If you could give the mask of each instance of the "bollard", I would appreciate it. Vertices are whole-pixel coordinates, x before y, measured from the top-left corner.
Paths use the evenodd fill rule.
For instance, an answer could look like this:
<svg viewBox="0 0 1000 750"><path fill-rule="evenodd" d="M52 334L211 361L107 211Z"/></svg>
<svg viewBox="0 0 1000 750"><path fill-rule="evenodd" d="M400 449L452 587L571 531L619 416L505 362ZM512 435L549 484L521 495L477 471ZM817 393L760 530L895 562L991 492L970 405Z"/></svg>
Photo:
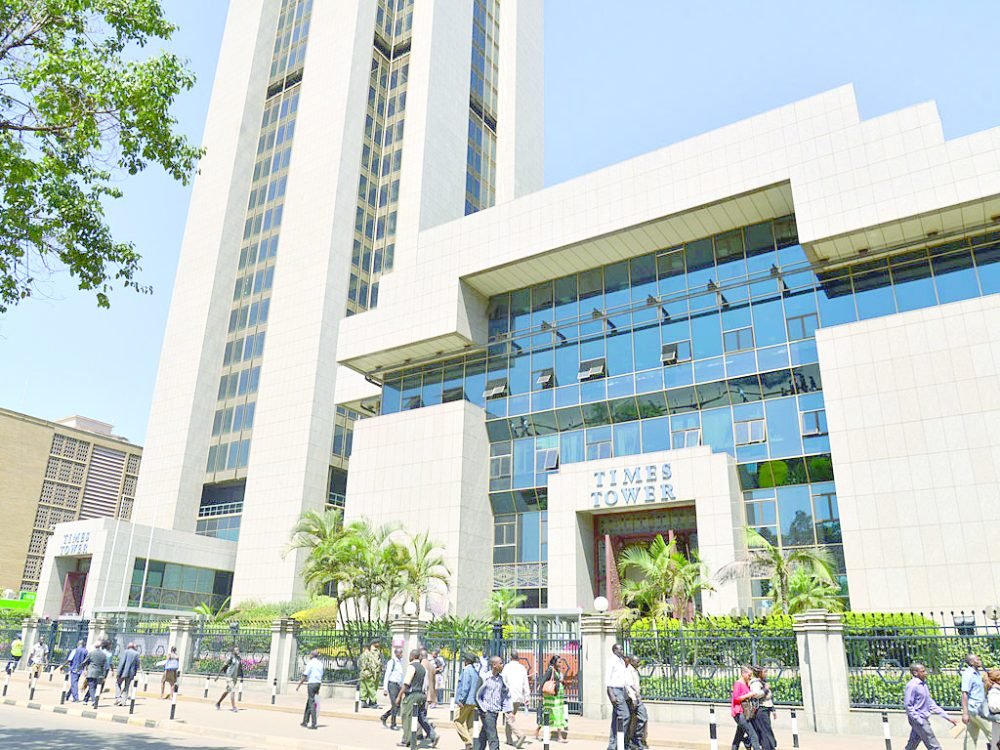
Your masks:
<svg viewBox="0 0 1000 750"><path fill-rule="evenodd" d="M209 678L205 678L203 698L207 700L209 693Z"/></svg>
<svg viewBox="0 0 1000 750"><path fill-rule="evenodd" d="M29 676L29 700L34 700L35 691L35 687L37 679L36 675Z"/></svg>
<svg viewBox="0 0 1000 750"><path fill-rule="evenodd" d="M60 705L65 704L66 699L69 693L69 672L67 671L64 678L64 684L60 699Z"/></svg>
<svg viewBox="0 0 1000 750"><path fill-rule="evenodd" d="M277 677L275 677L272 684L271 699L271 705L276 705L277 682L278 683Z"/></svg>
<svg viewBox="0 0 1000 750"><path fill-rule="evenodd" d="M354 713L359 713L360 707L360 690L358 686L355 691L354 709Z"/></svg>
<svg viewBox="0 0 1000 750"><path fill-rule="evenodd" d="M49 665L48 667L49 677L50 684L53 680L55 669L53 665Z"/></svg>
<svg viewBox="0 0 1000 750"><path fill-rule="evenodd" d="M449 721L454 722L455 718L455 711L456 707L454 695L453 695L450 701L450 706L449 710L450 716Z"/></svg>
<svg viewBox="0 0 1000 750"><path fill-rule="evenodd" d="M478 740L480 736L481 732L481 722L479 713L477 709L474 719L473 727L473 731L472 735L473 739ZM474 744L478 744L478 742Z"/></svg>
<svg viewBox="0 0 1000 750"><path fill-rule="evenodd" d="M418 746L417 741L417 730L415 726L411 731L409 741L410 750L416 750Z"/></svg>
<svg viewBox="0 0 1000 750"><path fill-rule="evenodd" d="M143 692L148 694L148 673L144 669L142 673L143 677Z"/></svg>
<svg viewBox="0 0 1000 750"><path fill-rule="evenodd" d="M243 682L242 677L238 683L238 689L237 702L243 702Z"/></svg>
<svg viewBox="0 0 1000 750"><path fill-rule="evenodd" d="M882 717L882 727L886 750L892 750L892 746L891 733L888 716L887 712L882 712L881 719Z"/></svg>
<svg viewBox="0 0 1000 750"><path fill-rule="evenodd" d="M799 736L796 710L790 710L792 737L792 748L800 748L799 740Z"/></svg>
<svg viewBox="0 0 1000 750"><path fill-rule="evenodd" d="M6 697L8 690L10 680L11 676L11 672L7 671L5 679L4 684L2 691L2 697Z"/></svg>
<svg viewBox="0 0 1000 750"><path fill-rule="evenodd" d="M620 715L616 720L617 729L616 730L616 746L617 750L625 750L625 735L623 723Z"/></svg>
<svg viewBox="0 0 1000 750"><path fill-rule="evenodd" d="M138 678L136 677L133 681L131 687L130 693L129 714L134 714L135 705L136 699L136 694L138 690Z"/></svg>
<svg viewBox="0 0 1000 750"><path fill-rule="evenodd" d="M710 710L710 750L718 750L718 743L717 722L716 713L714 705L710 705L709 712Z"/></svg>
<svg viewBox="0 0 1000 750"><path fill-rule="evenodd" d="M549 723L549 714L543 710L543 723L542 730L543 750L550 750L551 730Z"/></svg>
<svg viewBox="0 0 1000 750"><path fill-rule="evenodd" d="M171 720L175 720L175 715L177 699L177 695L178 689L176 683L172 687L171 698L171 702L169 718Z"/></svg>
<svg viewBox="0 0 1000 750"><path fill-rule="evenodd" d="M102 679L100 683L95 686L95 691L93 707L96 710L99 706L100 698L103 692L104 688L104 680Z"/></svg>

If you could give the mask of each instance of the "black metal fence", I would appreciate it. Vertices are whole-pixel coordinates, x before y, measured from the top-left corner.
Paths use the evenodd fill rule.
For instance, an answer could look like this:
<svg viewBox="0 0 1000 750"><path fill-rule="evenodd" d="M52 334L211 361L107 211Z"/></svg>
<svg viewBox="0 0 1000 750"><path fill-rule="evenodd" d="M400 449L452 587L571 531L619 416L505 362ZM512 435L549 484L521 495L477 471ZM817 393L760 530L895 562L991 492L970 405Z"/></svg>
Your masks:
<svg viewBox="0 0 1000 750"><path fill-rule="evenodd" d="M112 641L113 657L116 665L118 659L129 643L133 643L140 655L140 663L144 671L156 671L158 663L166 659L169 646L170 628L170 617L143 615L119 615L109 619L108 627L108 639Z"/></svg>
<svg viewBox="0 0 1000 750"><path fill-rule="evenodd" d="M324 682L336 684L358 684L360 677L360 657L373 641L379 641L383 665L391 652L391 632L382 624L338 628L336 622L313 621L302 625L297 634L297 656L291 677L295 678L300 674L312 650L317 650L324 665Z"/></svg>
<svg viewBox="0 0 1000 750"><path fill-rule="evenodd" d="M844 638L848 665L851 706L862 708L898 709L902 707L904 687L910 678L909 665L920 662L928 669L927 683L932 695L939 704L948 709L957 710L961 704L960 675L967 654L976 653L987 667L1000 666L1000 620L994 612L977 611L953 613L874 615L853 614L848 617Z"/></svg>
<svg viewBox="0 0 1000 750"><path fill-rule="evenodd" d="M766 669L768 683L773 691L775 703L781 705L802 705L802 689L796 638L792 628L784 623L774 625L763 619L741 625L721 625L706 619L683 625L673 621L667 623L665 629L620 632L620 641L627 654L638 658L643 699L657 701L728 702L741 665L761 666Z"/></svg>
<svg viewBox="0 0 1000 750"><path fill-rule="evenodd" d="M64 663L79 641L83 641L85 646L89 646L89 621L82 619L51 621L40 623L39 630L39 639L48 646L49 654L49 662L56 665Z"/></svg>
<svg viewBox="0 0 1000 750"><path fill-rule="evenodd" d="M10 659L10 648L13 641L22 636L22 622L19 620L10 620L2 619L0 622L0 658L4 666Z"/></svg>
<svg viewBox="0 0 1000 750"><path fill-rule="evenodd" d="M271 621L251 622L224 622L218 623L199 621L192 632L192 661L188 671L193 674L208 675L219 675L234 646L239 648L243 667L244 677L248 679L266 679L268 670L272 633Z"/></svg>

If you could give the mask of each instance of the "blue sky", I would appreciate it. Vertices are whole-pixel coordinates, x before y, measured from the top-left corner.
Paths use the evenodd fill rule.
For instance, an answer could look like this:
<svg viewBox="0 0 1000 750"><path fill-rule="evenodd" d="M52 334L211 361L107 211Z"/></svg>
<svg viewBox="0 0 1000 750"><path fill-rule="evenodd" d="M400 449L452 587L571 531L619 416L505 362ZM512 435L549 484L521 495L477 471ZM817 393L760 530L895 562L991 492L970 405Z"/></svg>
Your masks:
<svg viewBox="0 0 1000 750"><path fill-rule="evenodd" d="M846 83L854 83L864 119L927 100L936 100L949 138L1000 125L1000 89L996 82L995 28L1000 27L1000 4L992 0L966 0L947 4L922 0L746 3L740 2L689 3L659 0L546 0L545 71L546 115L546 184L552 184ZM0 406L51 419L77 413L114 423L118 433L142 443L190 191L155 172L122 181L127 196L108 208L109 221L118 237L134 241L144 256L143 280L155 288L151 297L119 290L112 298L111 311L98 309L92 297L76 290L70 280L59 275L46 285L46 296L27 301L0 318ZM227 6L226 0L163 0L169 17L181 27L170 46L191 62L199 84L178 103L175 111L184 132L199 140L203 127Z"/></svg>

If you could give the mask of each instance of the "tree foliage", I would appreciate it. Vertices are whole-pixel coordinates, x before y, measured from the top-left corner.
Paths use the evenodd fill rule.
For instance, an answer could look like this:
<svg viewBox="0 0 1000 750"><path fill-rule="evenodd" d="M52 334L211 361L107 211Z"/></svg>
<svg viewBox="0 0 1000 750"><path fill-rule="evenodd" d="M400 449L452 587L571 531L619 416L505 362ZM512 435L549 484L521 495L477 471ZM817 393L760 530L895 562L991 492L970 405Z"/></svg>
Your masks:
<svg viewBox="0 0 1000 750"><path fill-rule="evenodd" d="M782 550L774 545L753 528L744 527L744 538L747 549L746 559L732 562L722 568L718 573L719 580L728 581L737 579L766 578L770 583L770 596L776 608L784 614L793 613L791 599L795 597L796 612L809 608L809 602L814 600L830 603L833 597L826 590L827 586L839 591L835 580L833 559L826 550L813 547L804 547ZM796 587L792 590L793 578Z"/></svg>
<svg viewBox="0 0 1000 750"><path fill-rule="evenodd" d="M518 594L515 589L503 588L492 591L487 602L487 615L491 623L500 623L505 626L511 622L510 610L517 608L527 600L526 595Z"/></svg>
<svg viewBox="0 0 1000 750"><path fill-rule="evenodd" d="M99 306L109 307L109 292L115 284L145 292L150 290L139 281L140 254L131 243L116 241L104 218L103 202L123 195L117 182L123 174L136 174L158 163L172 178L186 184L193 174L202 151L176 132L177 121L169 112L178 95L194 86L194 77L181 59L167 51L144 57L139 54L152 40L169 40L176 28L165 20L159 0L0 0L0 313L32 294L40 277L61 266L75 278L80 289L95 291Z"/></svg>
<svg viewBox="0 0 1000 750"><path fill-rule="evenodd" d="M675 539L667 543L660 534L647 546L632 546L625 549L619 559L619 571L622 578L621 590L623 602L642 614L657 617L673 616L685 620L700 594L714 590L707 567L694 552L689 558L678 550ZM624 578L633 570L640 574L637 579Z"/></svg>

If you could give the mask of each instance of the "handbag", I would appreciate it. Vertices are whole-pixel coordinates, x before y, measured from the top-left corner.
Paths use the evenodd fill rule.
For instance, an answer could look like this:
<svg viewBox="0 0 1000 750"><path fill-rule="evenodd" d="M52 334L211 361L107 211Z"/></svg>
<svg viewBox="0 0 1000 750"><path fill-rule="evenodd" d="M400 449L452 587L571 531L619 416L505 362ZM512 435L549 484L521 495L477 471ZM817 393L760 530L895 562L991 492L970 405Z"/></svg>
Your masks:
<svg viewBox="0 0 1000 750"><path fill-rule="evenodd" d="M549 679L543 683L541 691L543 696L553 697L557 695L558 690L558 686L555 680Z"/></svg>
<svg viewBox="0 0 1000 750"><path fill-rule="evenodd" d="M760 703L758 699L749 699L743 702L743 714L748 721L752 721L755 717L760 707Z"/></svg>

